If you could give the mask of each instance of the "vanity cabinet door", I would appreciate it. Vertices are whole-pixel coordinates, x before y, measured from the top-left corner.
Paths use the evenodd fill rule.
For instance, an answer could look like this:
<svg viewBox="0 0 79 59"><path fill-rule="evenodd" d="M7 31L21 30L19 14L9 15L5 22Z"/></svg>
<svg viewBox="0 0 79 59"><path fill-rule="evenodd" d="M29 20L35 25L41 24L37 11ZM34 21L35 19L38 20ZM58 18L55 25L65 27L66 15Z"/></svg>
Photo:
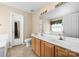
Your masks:
<svg viewBox="0 0 79 59"><path fill-rule="evenodd" d="M41 57L44 57L45 55L45 42L43 41L41 41Z"/></svg>
<svg viewBox="0 0 79 59"><path fill-rule="evenodd" d="M79 57L79 54L75 52L69 51L69 52L68 56L71 57Z"/></svg>
<svg viewBox="0 0 79 59"><path fill-rule="evenodd" d="M35 53L36 47L36 38L32 37L32 49Z"/></svg>
<svg viewBox="0 0 79 59"><path fill-rule="evenodd" d="M40 49L41 47L41 43L40 39L36 39L36 53L39 57L41 55L40 51L41 52L40 50L42 49Z"/></svg>
<svg viewBox="0 0 79 59"><path fill-rule="evenodd" d="M52 44L45 42L45 57L50 57L54 56L54 46Z"/></svg>
<svg viewBox="0 0 79 59"><path fill-rule="evenodd" d="M68 50L65 49L61 47L55 46L55 57L67 57L68 55Z"/></svg>

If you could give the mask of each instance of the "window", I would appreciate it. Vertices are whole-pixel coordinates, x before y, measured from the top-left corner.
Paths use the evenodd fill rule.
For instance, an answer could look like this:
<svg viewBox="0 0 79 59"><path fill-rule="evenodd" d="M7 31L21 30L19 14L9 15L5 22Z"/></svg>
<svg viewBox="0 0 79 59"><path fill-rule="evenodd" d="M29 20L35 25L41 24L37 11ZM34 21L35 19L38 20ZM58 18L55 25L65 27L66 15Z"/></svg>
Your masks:
<svg viewBox="0 0 79 59"><path fill-rule="evenodd" d="M51 30L52 29L53 32L60 32L64 29L61 28L63 27L62 24L63 23L59 24L52 24L51 28L52 26Z"/></svg>
<svg viewBox="0 0 79 59"><path fill-rule="evenodd" d="M62 20L58 20L56 21L52 21L51 24L51 31L54 32L62 32L63 30Z"/></svg>

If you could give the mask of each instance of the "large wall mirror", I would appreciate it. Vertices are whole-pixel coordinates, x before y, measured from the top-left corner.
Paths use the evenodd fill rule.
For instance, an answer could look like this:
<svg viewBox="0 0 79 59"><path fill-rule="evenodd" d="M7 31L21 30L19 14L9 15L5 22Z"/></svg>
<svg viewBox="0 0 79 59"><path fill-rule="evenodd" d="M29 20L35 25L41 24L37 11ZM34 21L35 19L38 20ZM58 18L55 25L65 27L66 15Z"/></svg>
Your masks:
<svg viewBox="0 0 79 59"><path fill-rule="evenodd" d="M50 19L48 19L49 21L50 27L49 25L50 28L49 33L55 35L62 34L64 36L68 37L79 38L79 17L78 19L79 15L78 17L79 13L74 13L72 14L66 15L62 17ZM45 28L47 27L46 25ZM49 28L48 27L48 29L49 29Z"/></svg>
<svg viewBox="0 0 79 59"><path fill-rule="evenodd" d="M57 33L58 34L58 33L63 33L63 35L69 37L79 38L79 12L78 11L79 11L79 9L76 7L74 7L79 5L79 3L66 3L66 4L62 5L62 3L57 4L55 7L58 7L56 8L51 11L43 15L45 19L46 18L45 21L47 21L46 19L48 19L48 22L46 23L46 22L43 23L45 24L44 28L46 32L48 32L46 31L48 29L50 33L55 33L55 34ZM48 28L49 25L49 28ZM71 6L73 6L71 7ZM48 22L50 22L48 23ZM62 6L61 5L62 5ZM60 6L60 7L59 7ZM61 17L61 18L60 17ZM50 29L50 30L49 29Z"/></svg>

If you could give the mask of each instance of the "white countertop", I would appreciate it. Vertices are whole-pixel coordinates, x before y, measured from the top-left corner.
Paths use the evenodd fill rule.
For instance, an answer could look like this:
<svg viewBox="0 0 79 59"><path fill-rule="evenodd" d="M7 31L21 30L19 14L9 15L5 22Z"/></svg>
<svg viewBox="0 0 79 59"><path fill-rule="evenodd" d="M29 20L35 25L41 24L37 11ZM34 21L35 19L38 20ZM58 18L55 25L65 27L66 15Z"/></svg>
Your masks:
<svg viewBox="0 0 79 59"><path fill-rule="evenodd" d="M42 35L34 34L30 35L37 38L38 38L38 39L46 41L52 44L54 44L62 47L68 49L72 51L77 52L79 53L79 38L66 37L64 37L64 40L59 40L59 36L53 35L52 36L46 35L40 36Z"/></svg>

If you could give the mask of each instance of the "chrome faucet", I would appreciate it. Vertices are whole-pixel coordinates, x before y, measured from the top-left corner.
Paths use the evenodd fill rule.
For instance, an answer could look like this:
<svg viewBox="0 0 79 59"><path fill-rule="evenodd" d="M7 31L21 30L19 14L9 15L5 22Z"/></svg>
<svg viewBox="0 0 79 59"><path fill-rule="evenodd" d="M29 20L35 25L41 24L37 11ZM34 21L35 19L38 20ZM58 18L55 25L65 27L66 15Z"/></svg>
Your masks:
<svg viewBox="0 0 79 59"><path fill-rule="evenodd" d="M59 35L59 40L63 40L63 38L61 34L57 34Z"/></svg>

